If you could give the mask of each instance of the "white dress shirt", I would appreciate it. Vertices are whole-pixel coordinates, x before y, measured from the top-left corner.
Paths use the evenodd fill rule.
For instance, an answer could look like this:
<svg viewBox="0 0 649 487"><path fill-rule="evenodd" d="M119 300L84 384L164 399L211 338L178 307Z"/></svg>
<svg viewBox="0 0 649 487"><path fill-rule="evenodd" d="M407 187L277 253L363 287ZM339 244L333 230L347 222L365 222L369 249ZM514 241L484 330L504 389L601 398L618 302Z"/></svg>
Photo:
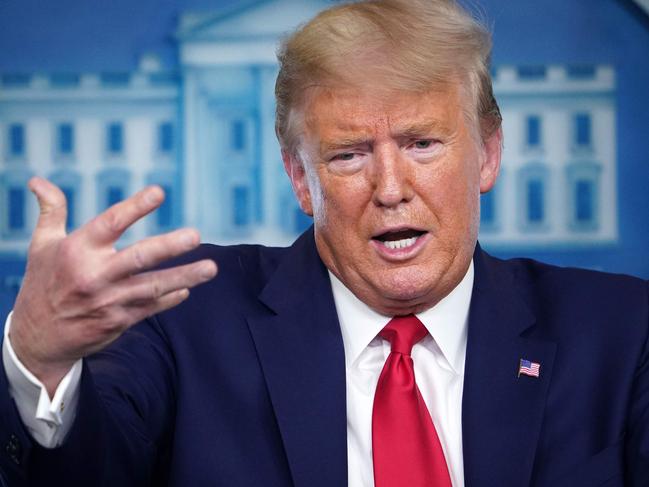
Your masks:
<svg viewBox="0 0 649 487"><path fill-rule="evenodd" d="M417 315L430 334L413 347L412 354L417 384L430 413L444 451L453 487L464 487L461 412L467 333L467 325L474 275L472 262L466 274L457 287L434 307ZM371 441L371 420L374 394L380 373L390 352L390 343L377 335L391 318L378 314L354 296L334 275L330 273L334 299L344 342L346 366L348 472L348 487L374 487ZM23 422L34 439L44 447L52 448L61 444L74 422L78 400L82 362L78 361L60 383L51 401L44 385L18 360L8 337L11 324L11 313L6 320L2 354L9 385L9 392L14 399Z"/></svg>
<svg viewBox="0 0 649 487"><path fill-rule="evenodd" d="M464 487L464 478L461 418L468 317L474 277L473 263L471 263L466 275L454 290L434 307L417 315L430 334L413 347L412 354L415 372L415 379L430 413L444 452L453 487ZM378 314L362 302L330 272L334 298L343 338L346 364L348 487L374 487L372 455L371 424L374 394L380 373L390 352L390 343L377 335L392 318Z"/></svg>
<svg viewBox="0 0 649 487"><path fill-rule="evenodd" d="M41 445L47 448L53 448L61 444L74 421L79 396L78 389L82 367L82 360L77 361L59 384L52 400L43 383L34 376L21 362L16 355L10 342L9 335L12 314L10 313L5 323L2 356L4 366L9 384L9 392L15 402L22 421L33 438Z"/></svg>

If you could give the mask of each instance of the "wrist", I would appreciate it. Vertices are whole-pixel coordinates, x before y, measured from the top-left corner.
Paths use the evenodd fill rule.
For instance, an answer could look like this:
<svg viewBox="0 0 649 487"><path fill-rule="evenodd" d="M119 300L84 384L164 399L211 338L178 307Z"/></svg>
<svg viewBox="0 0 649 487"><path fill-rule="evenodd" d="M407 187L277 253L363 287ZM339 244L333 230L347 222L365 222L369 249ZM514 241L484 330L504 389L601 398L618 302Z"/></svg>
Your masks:
<svg viewBox="0 0 649 487"><path fill-rule="evenodd" d="M46 358L40 358L35 345L42 340L42 337L34 336L29 331L29 323L16 308L12 314L7 335L7 343L9 351L15 361L19 363L25 371L29 373L46 388L50 398L53 396L59 384L75 363L75 360L49 360Z"/></svg>

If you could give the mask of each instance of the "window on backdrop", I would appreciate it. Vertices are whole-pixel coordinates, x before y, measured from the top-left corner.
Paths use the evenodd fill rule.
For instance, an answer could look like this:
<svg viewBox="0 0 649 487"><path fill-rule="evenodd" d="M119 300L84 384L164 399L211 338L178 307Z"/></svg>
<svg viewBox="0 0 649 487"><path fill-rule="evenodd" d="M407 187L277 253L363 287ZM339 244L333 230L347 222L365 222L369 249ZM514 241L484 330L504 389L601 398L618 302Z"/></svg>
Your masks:
<svg viewBox="0 0 649 487"><path fill-rule="evenodd" d="M9 187L8 192L8 208L9 210L7 219L8 223L7 227L9 232L20 232L25 229L26 221L26 193L24 188L20 187Z"/></svg>
<svg viewBox="0 0 649 487"><path fill-rule="evenodd" d="M240 227L247 226L249 223L249 192L247 187L243 186L237 186L233 188L233 222L235 226Z"/></svg>
<svg viewBox="0 0 649 487"><path fill-rule="evenodd" d="M8 129L9 149L9 155L12 157L21 157L25 155L25 128L23 124L11 124Z"/></svg>
<svg viewBox="0 0 649 487"><path fill-rule="evenodd" d="M63 123L58 125L58 143L57 145L58 153L62 155L71 155L74 151L74 126L70 123Z"/></svg>
<svg viewBox="0 0 649 487"><path fill-rule="evenodd" d="M123 125L118 122L111 122L107 127L107 152L111 155L119 155L123 153L124 147L124 142Z"/></svg>
<svg viewBox="0 0 649 487"><path fill-rule="evenodd" d="M174 147L174 133L173 126L171 122L163 122L158 125L158 148L159 152L164 153L169 153L173 151Z"/></svg>

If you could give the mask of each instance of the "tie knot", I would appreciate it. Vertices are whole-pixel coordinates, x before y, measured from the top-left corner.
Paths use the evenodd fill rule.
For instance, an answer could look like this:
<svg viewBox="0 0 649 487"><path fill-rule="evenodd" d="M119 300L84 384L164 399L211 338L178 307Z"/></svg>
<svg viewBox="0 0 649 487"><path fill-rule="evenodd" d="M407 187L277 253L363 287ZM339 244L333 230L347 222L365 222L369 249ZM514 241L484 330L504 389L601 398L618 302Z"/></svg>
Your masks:
<svg viewBox="0 0 649 487"><path fill-rule="evenodd" d="M422 322L415 315L409 315L405 316L398 316L392 319L381 331L378 335L391 342L391 351L407 355L411 355L412 347L426 336L428 332Z"/></svg>

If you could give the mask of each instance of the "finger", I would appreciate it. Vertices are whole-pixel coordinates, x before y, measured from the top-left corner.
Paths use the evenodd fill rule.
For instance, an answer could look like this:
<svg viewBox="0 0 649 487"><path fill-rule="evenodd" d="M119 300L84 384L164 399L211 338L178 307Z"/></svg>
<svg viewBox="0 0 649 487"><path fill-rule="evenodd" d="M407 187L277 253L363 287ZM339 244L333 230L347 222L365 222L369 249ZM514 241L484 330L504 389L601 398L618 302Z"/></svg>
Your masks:
<svg viewBox="0 0 649 487"><path fill-rule="evenodd" d="M200 242L200 237L197 231L192 229L182 229L162 235L147 238L128 247L112 256L106 268L104 278L109 281L115 281L151 268L171 258L182 254L198 246Z"/></svg>
<svg viewBox="0 0 649 487"><path fill-rule="evenodd" d="M158 186L150 186L140 191L127 199L112 206L107 210L96 217L80 230L88 237L91 242L101 245L115 242L134 223L160 206L164 200L164 191Z"/></svg>
<svg viewBox="0 0 649 487"><path fill-rule="evenodd" d="M139 322L148 317L176 306L188 298L189 294L190 294L188 289L179 289L163 296L152 302L150 302L144 305L135 306L131 308L131 318L134 324Z"/></svg>
<svg viewBox="0 0 649 487"><path fill-rule="evenodd" d="M34 177L29 180L28 187L37 198L39 207L39 216L34 237L36 238L38 234L50 236L65 236L66 231L67 208L65 194L54 184L43 178L38 177Z"/></svg>
<svg viewBox="0 0 649 487"><path fill-rule="evenodd" d="M188 289L211 279L217 274L216 264L211 260L203 260L194 263L162 270L149 272L136 275L124 280L118 288L118 293L114 298L114 302L135 306L157 300L170 293L182 289Z"/></svg>

